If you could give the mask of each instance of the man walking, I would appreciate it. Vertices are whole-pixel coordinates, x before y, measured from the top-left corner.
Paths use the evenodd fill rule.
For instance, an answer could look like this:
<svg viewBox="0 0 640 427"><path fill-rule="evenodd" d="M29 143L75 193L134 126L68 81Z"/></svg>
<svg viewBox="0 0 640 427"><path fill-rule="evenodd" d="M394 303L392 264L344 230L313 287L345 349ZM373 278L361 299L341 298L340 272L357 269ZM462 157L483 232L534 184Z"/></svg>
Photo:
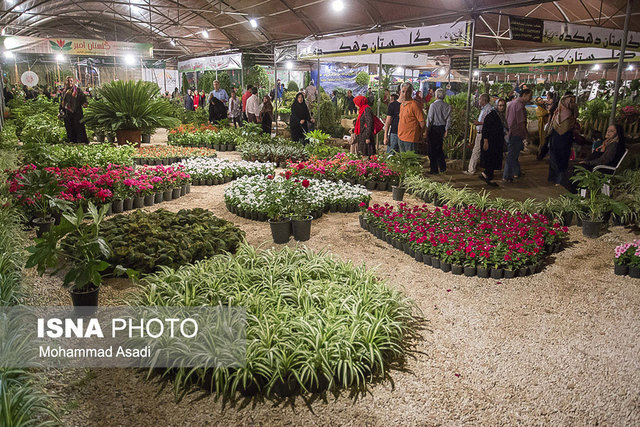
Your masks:
<svg viewBox="0 0 640 427"><path fill-rule="evenodd" d="M518 98L510 102L507 106L506 117L508 130L507 155L503 175L503 182L512 182L514 178L522 176L519 160L520 151L524 148L524 143L527 137L527 119L526 104L531 101L532 93L531 89L522 89Z"/></svg>
<svg viewBox="0 0 640 427"><path fill-rule="evenodd" d="M482 127L484 120L492 109L490 102L490 98L488 94L485 93L480 95L479 100L479 105L481 109L478 118L474 123L477 132L475 138L472 152L467 171L465 171L465 174L472 175L476 173L477 165L480 159L482 143Z"/></svg>
<svg viewBox="0 0 640 427"><path fill-rule="evenodd" d="M194 105L194 100L191 89L188 89L187 94L185 97L184 103L185 105L185 109L188 111L193 111L195 110Z"/></svg>
<svg viewBox="0 0 640 427"><path fill-rule="evenodd" d="M398 132L398 128L400 108L400 104L398 101L398 95L394 93L391 97L392 102L389 103L385 124L384 145L387 145L386 153L399 152Z"/></svg>
<svg viewBox="0 0 640 427"><path fill-rule="evenodd" d="M451 106L444 101L445 96L445 92L441 87L435 91L436 100L429 108L426 125L428 134L428 153L430 161L430 174L444 173L446 170L445 156L443 150L443 141L447 134L451 124Z"/></svg>
<svg viewBox="0 0 640 427"><path fill-rule="evenodd" d="M409 83L403 83L401 91L401 103L399 116L398 133L400 152L415 151L415 144L421 140L425 124L424 114L418 105L416 101L412 99L413 91L413 86Z"/></svg>

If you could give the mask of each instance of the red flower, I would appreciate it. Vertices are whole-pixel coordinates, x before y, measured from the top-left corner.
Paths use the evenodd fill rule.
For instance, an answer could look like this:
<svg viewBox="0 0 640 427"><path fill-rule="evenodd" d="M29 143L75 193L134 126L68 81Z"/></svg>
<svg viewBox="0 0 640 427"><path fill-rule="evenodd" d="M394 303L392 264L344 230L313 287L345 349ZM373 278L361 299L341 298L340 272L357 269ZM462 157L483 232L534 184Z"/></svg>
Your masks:
<svg viewBox="0 0 640 427"><path fill-rule="evenodd" d="M305 178L302 182L302 186L305 188L308 188L310 184L310 182L306 179Z"/></svg>

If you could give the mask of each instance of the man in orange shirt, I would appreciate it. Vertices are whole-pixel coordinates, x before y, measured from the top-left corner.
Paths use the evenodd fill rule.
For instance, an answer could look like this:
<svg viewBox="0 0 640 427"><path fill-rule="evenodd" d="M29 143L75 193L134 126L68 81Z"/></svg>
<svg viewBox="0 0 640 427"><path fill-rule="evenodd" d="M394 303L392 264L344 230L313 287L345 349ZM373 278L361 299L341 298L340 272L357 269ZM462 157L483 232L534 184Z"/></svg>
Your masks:
<svg viewBox="0 0 640 427"><path fill-rule="evenodd" d="M421 141L425 126L425 118L422 110L416 101L412 99L413 91L413 86L409 83L404 83L401 88L400 102L401 100L398 128L398 135L400 152L415 151L414 144Z"/></svg>

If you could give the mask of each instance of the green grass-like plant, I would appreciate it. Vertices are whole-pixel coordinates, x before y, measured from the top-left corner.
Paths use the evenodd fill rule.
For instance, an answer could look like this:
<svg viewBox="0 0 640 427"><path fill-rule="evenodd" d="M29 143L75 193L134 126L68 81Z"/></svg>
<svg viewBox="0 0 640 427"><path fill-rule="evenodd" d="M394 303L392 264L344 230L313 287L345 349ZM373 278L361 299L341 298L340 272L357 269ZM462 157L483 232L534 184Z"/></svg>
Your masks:
<svg viewBox="0 0 640 427"><path fill-rule="evenodd" d="M244 244L235 255L222 255L175 270L163 267L161 272L146 277L131 304L138 306L237 306L247 310L246 363L240 368L213 367L209 369L176 368L164 371L164 375L174 375L177 394L185 393L190 385L206 387L218 395L233 396L237 390L243 393L285 394L348 387L363 387L374 378L387 372L392 359L403 356L406 351L404 340L411 331L413 304L398 291L389 287L363 266L357 266L326 254L304 249L259 250Z"/></svg>

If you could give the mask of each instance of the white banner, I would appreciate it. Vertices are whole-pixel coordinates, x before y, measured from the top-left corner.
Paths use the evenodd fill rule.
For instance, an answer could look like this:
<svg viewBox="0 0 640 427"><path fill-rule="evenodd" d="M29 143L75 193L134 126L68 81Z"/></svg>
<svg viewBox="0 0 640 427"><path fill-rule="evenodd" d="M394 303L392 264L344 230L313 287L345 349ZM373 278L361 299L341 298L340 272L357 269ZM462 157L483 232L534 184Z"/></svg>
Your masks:
<svg viewBox="0 0 640 427"><path fill-rule="evenodd" d="M178 71L183 72L188 72L214 70L225 70L242 69L242 54L237 54L221 55L215 56L196 58L185 61L178 62Z"/></svg>
<svg viewBox="0 0 640 427"><path fill-rule="evenodd" d="M574 24L554 21L544 21L543 43L552 44L560 46L595 47L605 49L621 49L623 34L623 30ZM629 31L628 34L626 50L640 51L640 33Z"/></svg>
<svg viewBox="0 0 640 427"><path fill-rule="evenodd" d="M365 55L396 52L419 51L434 49L463 48L470 46L470 33L471 27L469 22L463 22L442 24L397 30L326 39L298 42L297 47L298 59L309 59L326 58L340 56L348 56Z"/></svg>
<svg viewBox="0 0 640 427"><path fill-rule="evenodd" d="M578 49L566 49L524 53L489 55L484 55L479 57L479 67L482 69L498 69L518 67L541 66L555 66L606 63L614 63L619 61L620 51L607 49L591 48L580 48ZM625 62L635 62L640 61L640 53L632 52L626 52L625 57Z"/></svg>
<svg viewBox="0 0 640 427"><path fill-rule="evenodd" d="M144 81L150 81L156 83L159 87L162 93L167 92L172 93L179 84L179 77L178 70L152 69L144 68Z"/></svg>

